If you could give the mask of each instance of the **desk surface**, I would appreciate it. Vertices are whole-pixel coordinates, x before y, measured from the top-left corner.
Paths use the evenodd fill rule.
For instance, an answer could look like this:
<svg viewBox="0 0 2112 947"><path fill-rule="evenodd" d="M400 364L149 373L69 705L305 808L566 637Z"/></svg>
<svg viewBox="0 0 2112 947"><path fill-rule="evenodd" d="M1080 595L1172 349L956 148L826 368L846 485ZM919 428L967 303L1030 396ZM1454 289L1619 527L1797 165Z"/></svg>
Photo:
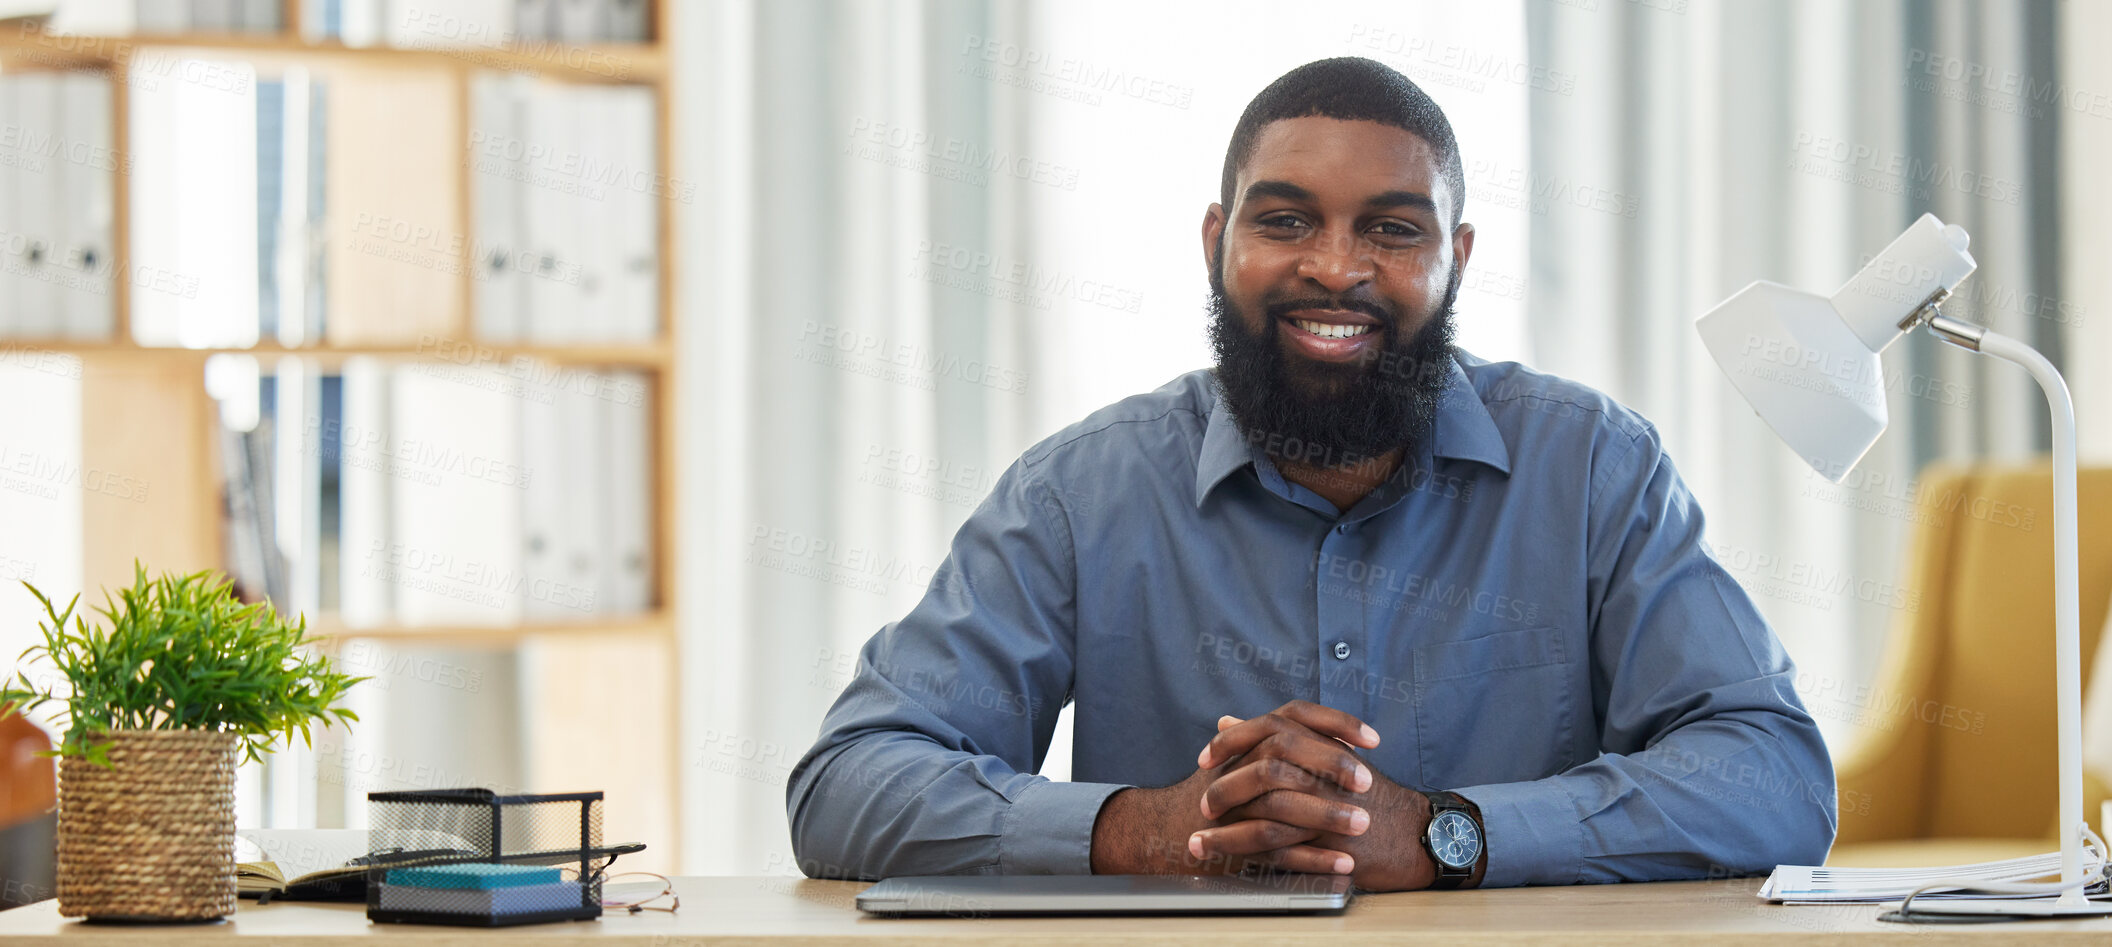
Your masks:
<svg viewBox="0 0 2112 947"><path fill-rule="evenodd" d="M360 905L243 902L233 919L210 924L133 926L90 924L60 918L51 900L0 913L0 935L13 944L133 943L166 947L225 943L234 938L267 938L317 944L388 941L435 945L484 945L522 941L539 945L608 944L613 939L643 939L656 947L678 947L733 942L900 944L1028 941L1041 944L1264 944L1429 943L1582 944L1693 943L1705 938L1710 947L1778 943L1889 942L1920 945L2071 942L2105 944L2112 935L2112 919L1977 925L1913 926L1878 922L1873 905L1792 907L1762 904L1754 896L1758 880L1361 895L1347 912L1333 916L885 919L862 916L852 902L866 884L779 877L693 877L678 879L680 913L612 914L597 921L534 925L493 931L432 926L369 924Z"/></svg>

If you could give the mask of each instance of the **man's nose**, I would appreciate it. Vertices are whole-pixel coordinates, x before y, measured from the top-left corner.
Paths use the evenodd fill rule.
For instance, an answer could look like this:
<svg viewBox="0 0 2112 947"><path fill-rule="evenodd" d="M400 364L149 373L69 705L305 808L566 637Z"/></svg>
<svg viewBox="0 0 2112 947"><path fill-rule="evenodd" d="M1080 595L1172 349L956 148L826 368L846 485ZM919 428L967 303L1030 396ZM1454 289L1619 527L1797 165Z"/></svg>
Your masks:
<svg viewBox="0 0 2112 947"><path fill-rule="evenodd" d="M1374 266L1368 250L1353 234L1327 228L1309 238L1296 275L1314 282L1331 293L1343 293L1374 278Z"/></svg>

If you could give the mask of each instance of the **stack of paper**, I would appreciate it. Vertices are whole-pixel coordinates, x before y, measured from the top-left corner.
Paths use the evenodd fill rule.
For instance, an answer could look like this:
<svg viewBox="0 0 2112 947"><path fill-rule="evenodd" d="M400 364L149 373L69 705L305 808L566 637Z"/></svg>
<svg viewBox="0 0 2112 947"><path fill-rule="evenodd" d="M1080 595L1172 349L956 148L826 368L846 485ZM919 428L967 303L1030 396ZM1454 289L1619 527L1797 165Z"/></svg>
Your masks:
<svg viewBox="0 0 2112 947"><path fill-rule="evenodd" d="M1759 888L1759 897L1769 901L1794 904L1896 901L1923 887L1940 883L2019 882L2059 875L2061 854L2053 852L2034 856L1973 864L1922 868L1863 868L1779 865ZM1951 891L1926 894L1924 898L2016 898L2020 896ZM2099 852L2084 850L2084 875L2096 877L2105 865ZM2092 893L2102 890L2099 884Z"/></svg>

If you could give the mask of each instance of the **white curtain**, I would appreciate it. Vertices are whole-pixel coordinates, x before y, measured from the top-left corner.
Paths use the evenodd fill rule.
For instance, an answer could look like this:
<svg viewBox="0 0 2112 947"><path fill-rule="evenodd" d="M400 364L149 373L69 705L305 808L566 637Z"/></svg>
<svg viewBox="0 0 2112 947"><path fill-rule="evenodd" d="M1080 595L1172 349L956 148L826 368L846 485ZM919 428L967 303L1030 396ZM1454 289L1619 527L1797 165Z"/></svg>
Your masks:
<svg viewBox="0 0 2112 947"><path fill-rule="evenodd" d="M1693 319L1749 281L1765 278L1828 294L1924 211L1968 229L1980 267L1946 310L2026 340L2063 362L2070 327L2048 301L2060 298L2059 127L2073 115L2030 91L2058 79L2054 3L1891 0L1570 4L1528 0L1529 43L1535 63L1577 75L1574 95L1534 94L1532 184L1545 199L1533 238L1529 337L1537 366L1603 388L1652 419L1712 520L1709 537L1720 559L1750 591L1800 665L1799 687L1835 745L1853 737L1857 688L1870 680L1887 629L1919 600L1899 585L1916 473L1932 459L2020 459L2047 444L2045 407L2024 373L1913 335L1885 353L1892 426L1845 486L1832 486L1804 467L1740 401L1698 342Z"/></svg>
<svg viewBox="0 0 2112 947"><path fill-rule="evenodd" d="M675 513L682 555L675 572L682 619L680 728L684 871L792 874L784 808L785 779L853 669L857 647L881 625L902 616L921 596L957 525L1021 448L1031 399L1011 379L1026 363L1034 326L1009 299L950 288L934 259L955 249L1016 260L1022 179L1014 173L1022 133L1010 86L942 81L961 37L1016 33L1007 10L980 3L729 1L676 8L678 167L698 184L694 205L681 208L679 324L682 508Z"/></svg>

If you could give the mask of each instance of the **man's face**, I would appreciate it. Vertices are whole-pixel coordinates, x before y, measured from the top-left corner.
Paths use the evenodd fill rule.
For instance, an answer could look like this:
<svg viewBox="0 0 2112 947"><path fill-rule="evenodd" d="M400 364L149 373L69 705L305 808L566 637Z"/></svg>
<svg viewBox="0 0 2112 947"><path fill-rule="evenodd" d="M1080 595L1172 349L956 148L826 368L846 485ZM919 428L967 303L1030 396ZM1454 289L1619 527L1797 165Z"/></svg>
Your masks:
<svg viewBox="0 0 2112 947"><path fill-rule="evenodd" d="M1211 206L1202 233L1212 276L1213 337L1228 403L1249 437L1280 435L1326 451L1319 463L1334 466L1374 457L1428 435L1451 363L1451 305L1473 241L1473 228L1447 220L1452 197L1440 174L1436 153L1419 136L1380 123L1311 117L1276 121L1263 129L1252 155L1238 173L1233 207Z"/></svg>

